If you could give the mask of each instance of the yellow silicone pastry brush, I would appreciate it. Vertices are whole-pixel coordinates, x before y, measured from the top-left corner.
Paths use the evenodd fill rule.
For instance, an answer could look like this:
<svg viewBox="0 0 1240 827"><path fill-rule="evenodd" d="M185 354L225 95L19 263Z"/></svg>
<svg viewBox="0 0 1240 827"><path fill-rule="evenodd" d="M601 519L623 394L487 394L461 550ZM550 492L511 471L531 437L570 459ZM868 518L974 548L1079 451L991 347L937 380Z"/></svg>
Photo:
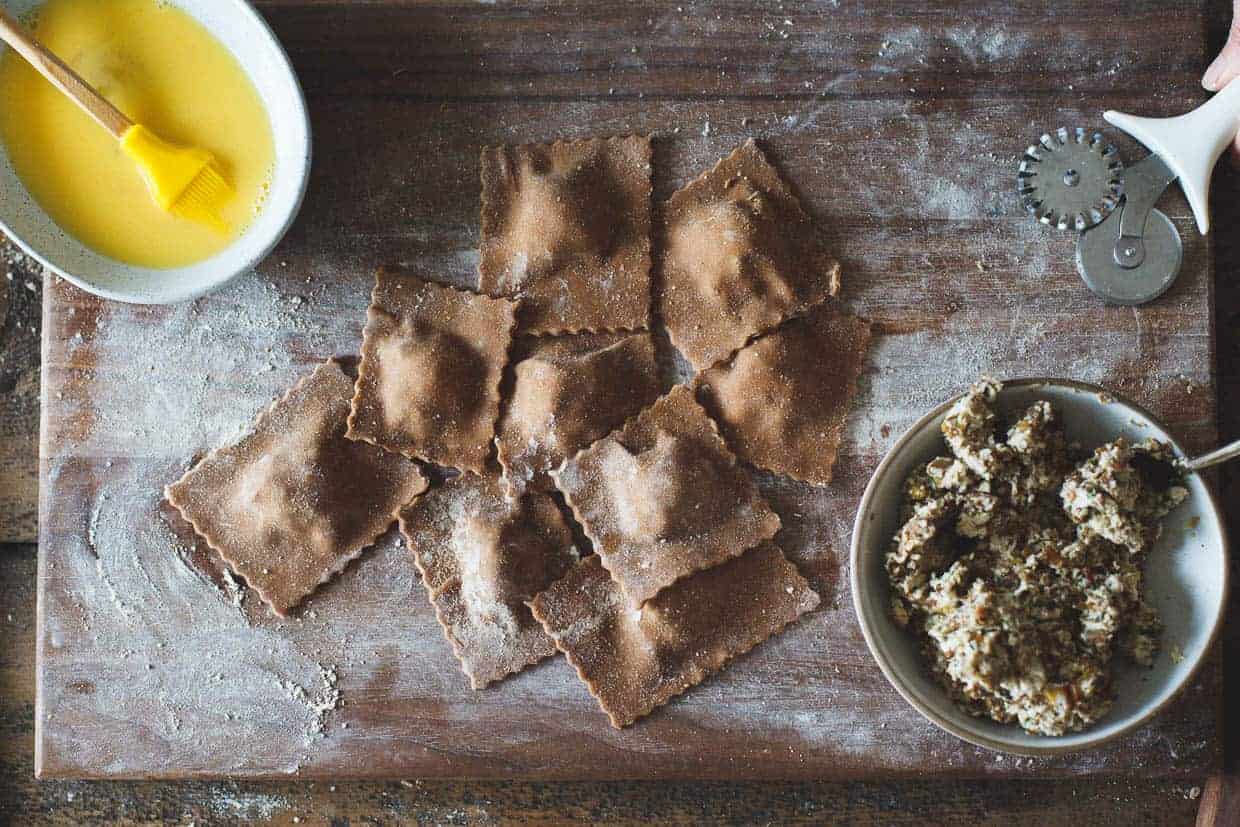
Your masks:
<svg viewBox="0 0 1240 827"><path fill-rule="evenodd" d="M56 56L31 36L10 16L0 9L0 39L10 46L48 80L118 139L121 148L136 164L153 199L160 208L177 216L209 225L225 233L229 229L219 213L234 192L218 169L212 154L204 149L178 146L164 141L147 128L130 120Z"/></svg>

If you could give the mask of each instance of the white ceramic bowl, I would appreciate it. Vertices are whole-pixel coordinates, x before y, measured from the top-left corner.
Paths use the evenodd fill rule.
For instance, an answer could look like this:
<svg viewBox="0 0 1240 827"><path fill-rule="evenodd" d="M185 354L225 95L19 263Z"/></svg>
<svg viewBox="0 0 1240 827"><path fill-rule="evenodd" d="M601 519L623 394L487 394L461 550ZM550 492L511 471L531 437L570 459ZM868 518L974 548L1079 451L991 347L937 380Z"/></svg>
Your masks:
<svg viewBox="0 0 1240 827"><path fill-rule="evenodd" d="M215 256L185 268L155 269L127 265L97 254L60 229L30 196L14 172L0 141L0 227L25 251L53 271L87 291L109 299L142 304L168 304L201 296L248 272L272 250L294 220L304 196L310 166L311 146L310 129L303 94L284 50L262 17L244 0L168 0L201 23L230 50L247 73L266 107L273 131L275 166L269 194L262 212L239 238ZM42 0L0 0L0 5L12 15L23 15L41 5Z"/></svg>
<svg viewBox="0 0 1240 827"><path fill-rule="evenodd" d="M854 606L868 646L892 686L932 723L967 741L991 749L1023 755L1049 755L1094 748L1142 725L1167 705L1198 669L1217 635L1225 608L1228 572L1225 533L1215 500L1199 474L1188 474L1189 499L1165 519L1163 536L1146 555L1146 594L1165 622L1161 652L1150 670L1116 660L1116 704L1100 723L1083 732L1054 737L1029 734L1015 725L1004 725L969 715L951 701L941 685L932 677L912 635L894 623L889 612L891 594L883 561L897 530L903 481L914 468L948 451L938 429L954 398L929 412L899 439L877 469L862 498L855 523L851 551L851 587ZM1006 414L1022 410L1037 399L1048 399L1063 417L1068 438L1095 447L1123 435L1134 441L1151 436L1171 443L1182 457L1180 446L1150 414L1132 403L1092 385L1063 380L1025 379L1006 381L998 400L998 409Z"/></svg>

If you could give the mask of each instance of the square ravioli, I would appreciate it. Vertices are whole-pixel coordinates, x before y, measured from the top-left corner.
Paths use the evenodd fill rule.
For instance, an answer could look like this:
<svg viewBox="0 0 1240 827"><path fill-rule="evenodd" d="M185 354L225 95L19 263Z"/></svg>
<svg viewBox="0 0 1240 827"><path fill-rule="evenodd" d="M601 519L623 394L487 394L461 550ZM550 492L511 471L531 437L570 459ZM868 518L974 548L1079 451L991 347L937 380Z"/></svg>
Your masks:
<svg viewBox="0 0 1240 827"><path fill-rule="evenodd" d="M462 475L425 494L400 512L400 524L444 632L474 689L480 689L555 653L554 645L535 620L525 602L563 576L578 559L570 527L549 495L533 491L513 501L505 496L498 477Z"/></svg>
<svg viewBox="0 0 1240 827"><path fill-rule="evenodd" d="M630 136L484 149L481 156L482 207L481 211L480 288L484 293L522 298L521 327L524 333L633 330L647 327L650 312L651 146L648 136Z"/></svg>
<svg viewBox="0 0 1240 827"><path fill-rule="evenodd" d="M594 555L585 559L531 603L533 614L571 662L616 729L625 727L725 667L730 660L752 649L819 604L819 597L777 546L768 541L721 565L686 577L637 608L630 604Z"/></svg>
<svg viewBox="0 0 1240 827"><path fill-rule="evenodd" d="M283 615L355 558L394 522L396 510L426 489L427 483L414 462L371 445L344 438L353 382L335 361L327 361L259 416L251 432L233 445L211 452L166 491L166 498L234 571L244 579L277 614Z"/></svg>
<svg viewBox="0 0 1240 827"><path fill-rule="evenodd" d="M481 474L489 457L498 414L500 381L506 364L517 304L434 283L382 267L378 272L364 331L361 362L348 423L348 436L414 458Z"/></svg>
<svg viewBox="0 0 1240 827"><path fill-rule="evenodd" d="M515 366L515 380L497 437L498 455L510 493L529 487L544 490L553 487L548 472L581 449L612 431L658 398L662 390L652 337L647 333L630 334L587 334L532 338L529 351Z"/></svg>
<svg viewBox="0 0 1240 827"><path fill-rule="evenodd" d="M697 377L698 398L714 418L735 455L757 467L817 485L830 484L844 427L869 345L871 330L867 321L832 308L821 308L810 316L795 321L741 349L730 362L702 373Z"/></svg>
<svg viewBox="0 0 1240 827"><path fill-rule="evenodd" d="M639 604L688 574L723 563L776 534L781 522L727 447L706 412L694 401L692 391L682 384L617 431L578 453L552 474L608 572L620 584L631 603Z"/></svg>
<svg viewBox="0 0 1240 827"><path fill-rule="evenodd" d="M822 238L793 193L751 139L718 164L671 197L664 212L664 244L659 308L672 341L697 371L703 370L725 359L753 337L826 300L839 290L839 264L825 249Z"/></svg>

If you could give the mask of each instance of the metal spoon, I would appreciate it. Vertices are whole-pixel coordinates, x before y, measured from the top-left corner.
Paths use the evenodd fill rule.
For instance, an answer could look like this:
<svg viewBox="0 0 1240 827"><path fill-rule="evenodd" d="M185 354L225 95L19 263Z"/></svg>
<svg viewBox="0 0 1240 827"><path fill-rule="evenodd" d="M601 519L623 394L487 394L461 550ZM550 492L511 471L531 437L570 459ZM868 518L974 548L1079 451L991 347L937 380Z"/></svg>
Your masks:
<svg viewBox="0 0 1240 827"><path fill-rule="evenodd" d="M1198 471L1224 462L1240 456L1240 439L1201 456L1186 460L1182 463L1182 468L1189 471Z"/></svg>

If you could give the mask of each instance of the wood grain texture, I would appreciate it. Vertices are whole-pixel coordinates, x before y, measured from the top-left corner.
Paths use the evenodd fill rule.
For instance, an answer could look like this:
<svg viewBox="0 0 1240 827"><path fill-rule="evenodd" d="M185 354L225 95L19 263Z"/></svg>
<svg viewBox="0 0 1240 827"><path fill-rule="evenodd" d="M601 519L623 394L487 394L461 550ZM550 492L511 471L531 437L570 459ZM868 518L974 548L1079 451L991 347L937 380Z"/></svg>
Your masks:
<svg viewBox="0 0 1240 827"><path fill-rule="evenodd" d="M985 370L1001 375L1057 374L1101 383L1145 402L1194 450L1214 442L1211 257L1178 196L1165 205L1186 239L1184 272L1168 296L1143 309L1101 308L1074 275L1071 238L1038 227L1020 213L1012 192L1016 158L1038 131L1065 123L1095 125L1103 107L1170 113L1200 101L1201 9L1196 3L997 3L983 21L951 3L912 12L902 4L643 4L519 4L485 11L449 3L265 3L308 88L318 159L302 218L258 274L217 295L171 309L104 304L50 278L45 285L37 768L45 777L366 776L581 778L854 778L869 775L1039 777L1115 772L1195 778L1218 764L1219 669L1209 667L1172 709L1138 733L1102 751L1057 759L1012 759L969 747L931 728L890 689L865 650L842 585L851 514L870 470L907 424ZM356 353L374 264L405 260L470 285L477 262L477 156L483 144L630 132L656 133L656 196L664 197L748 136L757 136L827 232L844 265L843 302L877 322L878 333L832 488L825 492L765 475L759 480L787 526L779 541L823 595L825 606L721 675L627 732L613 732L563 661L550 662L484 693L471 693L456 670L405 551L390 536L287 622L268 617L246 596L237 608L187 531L159 502L159 490L196 455L231 437L309 365L332 353ZM329 668L338 674L343 706L330 706ZM1110 24L1118 15L1132 23L1121 39ZM1184 44L1181 50L1147 48L1154 40Z"/></svg>
<svg viewBox="0 0 1240 827"><path fill-rule="evenodd" d="M1216 226L1224 230L1214 235L1217 275L1216 327L1218 346L1217 358L1219 391L1220 438L1223 442L1240 438L1240 234L1234 230L1240 223L1240 162L1219 165L1212 183L1213 192L1212 205ZM1240 716L1225 708L1223 733L1227 776L1214 778L1207 787L1209 808L1203 794L1202 811L1220 825L1240 821L1240 727ZM1224 684L1233 694L1240 680L1240 590L1231 589L1228 618L1223 628L1221 645L1224 665ZM1219 499L1230 530L1232 548L1236 548L1237 534L1240 529L1240 466L1234 463L1219 468ZM1219 13L1213 27L1214 43L1220 44L1229 22L1224 9L1216 9ZM1240 566L1233 555L1231 567L1232 578L1240 576Z"/></svg>
<svg viewBox="0 0 1240 827"><path fill-rule="evenodd" d="M1080 824L1083 813L1093 822L1138 825L1191 825L1202 793L1203 780L1096 778L1053 781L926 781L847 783L712 782L544 783L495 781L271 782L229 780L164 782L36 781L33 771L36 548L28 545L0 547L0 581L10 585L0 595L0 823L19 825L162 825L173 824L342 827L353 825L449 824L528 825L604 824L609 825L675 824L734 825L775 824L923 825L929 823L955 827L996 824L1024 827Z"/></svg>
<svg viewBox="0 0 1240 827"><path fill-rule="evenodd" d="M39 351L42 268L0 235L0 293L4 294L0 302L0 398L0 542L34 542L37 536L39 397L40 377Z"/></svg>

